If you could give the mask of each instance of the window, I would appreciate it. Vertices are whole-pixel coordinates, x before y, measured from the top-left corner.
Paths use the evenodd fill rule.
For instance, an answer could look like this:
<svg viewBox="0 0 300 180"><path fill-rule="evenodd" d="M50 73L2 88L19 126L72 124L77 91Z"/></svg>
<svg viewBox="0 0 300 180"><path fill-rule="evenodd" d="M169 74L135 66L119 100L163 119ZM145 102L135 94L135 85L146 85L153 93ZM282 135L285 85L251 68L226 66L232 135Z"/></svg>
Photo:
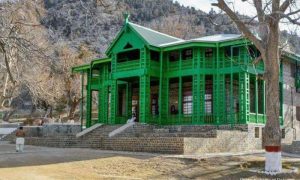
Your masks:
<svg viewBox="0 0 300 180"><path fill-rule="evenodd" d="M98 77L100 73L99 69L93 69L92 72L92 77Z"/></svg>
<svg viewBox="0 0 300 180"><path fill-rule="evenodd" d="M232 48L231 45L230 47L226 47L225 50L225 56L228 57L232 57L233 56L234 57L239 56L239 48L237 47Z"/></svg>
<svg viewBox="0 0 300 180"><path fill-rule="evenodd" d="M260 130L259 132L260 128L259 127L255 127L255 138L259 138Z"/></svg>
<svg viewBox="0 0 300 180"><path fill-rule="evenodd" d="M206 48L205 51L205 57L213 57L213 49L211 48Z"/></svg>
<svg viewBox="0 0 300 180"><path fill-rule="evenodd" d="M160 59L160 53L156 51L150 50L150 59L154 61L159 61Z"/></svg>
<svg viewBox="0 0 300 180"><path fill-rule="evenodd" d="M213 107L212 109L213 103L213 89L212 76L206 76L205 93L205 113L210 114L214 113L213 112Z"/></svg>
<svg viewBox="0 0 300 180"><path fill-rule="evenodd" d="M140 59L140 52L137 48L136 50L134 50L123 52L117 54L117 62L123 62L131 60L136 60Z"/></svg>
<svg viewBox="0 0 300 180"><path fill-rule="evenodd" d="M171 78L169 81L169 112L171 115L175 115L178 114L178 104L179 90L178 92L179 86L179 78Z"/></svg>
<svg viewBox="0 0 300 180"><path fill-rule="evenodd" d="M191 49L186 49L182 51L182 60L186 60L194 58L193 57L193 50Z"/></svg>
<svg viewBox="0 0 300 180"><path fill-rule="evenodd" d="M264 108L263 103L265 94L264 91L264 84L263 80L258 79L258 114L264 114Z"/></svg>
<svg viewBox="0 0 300 180"><path fill-rule="evenodd" d="M249 92L250 96L250 100L249 98L250 102L250 113L255 113L255 92L256 94L255 89L255 81L254 83L255 79L254 79L255 77L253 76L249 76L251 77L250 80L250 86L249 84L250 88L249 87L250 91L250 94Z"/></svg>
<svg viewBox="0 0 300 180"><path fill-rule="evenodd" d="M183 113L184 115L188 115L192 114L192 107L193 101L192 92L190 91L186 92L185 91L183 98Z"/></svg>
<svg viewBox="0 0 300 180"><path fill-rule="evenodd" d="M281 137L283 140L285 137L285 129L283 127Z"/></svg>
<svg viewBox="0 0 300 180"><path fill-rule="evenodd" d="M193 77L191 76L184 76L186 77L182 77L182 113L185 115L191 115L193 112L193 102L192 89L192 85Z"/></svg>
<svg viewBox="0 0 300 180"><path fill-rule="evenodd" d="M97 91L92 91L91 96L92 94L91 110L91 114L92 120L97 120L99 116L99 112L98 107L99 109L99 103L98 105L99 101L98 99L99 95L99 92Z"/></svg>
<svg viewBox="0 0 300 180"><path fill-rule="evenodd" d="M169 60L170 62L179 61L179 55L180 55L178 51L172 51L174 52L170 52L169 56Z"/></svg>
<svg viewBox="0 0 300 180"><path fill-rule="evenodd" d="M299 122L300 120L300 106L297 106L296 109L296 118Z"/></svg>

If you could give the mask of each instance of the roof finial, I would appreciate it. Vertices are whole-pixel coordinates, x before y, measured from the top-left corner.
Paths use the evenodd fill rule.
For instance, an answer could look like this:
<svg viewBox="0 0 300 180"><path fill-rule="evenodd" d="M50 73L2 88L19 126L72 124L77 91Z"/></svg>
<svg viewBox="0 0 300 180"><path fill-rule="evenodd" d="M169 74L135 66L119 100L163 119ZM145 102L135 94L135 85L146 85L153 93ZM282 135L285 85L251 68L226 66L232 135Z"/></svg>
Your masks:
<svg viewBox="0 0 300 180"><path fill-rule="evenodd" d="M126 11L123 15L125 19L125 23L126 25L129 21L128 18L129 20L130 14L127 12Z"/></svg>

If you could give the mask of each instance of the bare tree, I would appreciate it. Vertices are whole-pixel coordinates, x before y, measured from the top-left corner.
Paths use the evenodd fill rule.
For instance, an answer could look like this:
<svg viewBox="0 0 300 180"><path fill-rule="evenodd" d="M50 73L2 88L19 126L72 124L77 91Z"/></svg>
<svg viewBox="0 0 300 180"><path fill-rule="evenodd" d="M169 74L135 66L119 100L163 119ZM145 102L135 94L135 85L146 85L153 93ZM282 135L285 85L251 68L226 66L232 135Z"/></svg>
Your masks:
<svg viewBox="0 0 300 180"><path fill-rule="evenodd" d="M281 144L281 134L279 118L280 113L279 88L280 53L279 47L280 33L279 23L286 19L290 23L300 25L300 11L297 7L296 0L241 0L253 4L256 10L256 14L254 18L258 20L258 37L252 33L249 27L241 20L237 14L229 5L229 3L224 0L217 0L217 3L213 3L212 5L217 7L226 13L236 25L246 38L253 42L253 43L260 52L265 66L265 72L263 76L266 83L266 111L267 121L265 127L264 138L266 154L265 170L268 172L280 172L282 167L281 164L281 154L280 150Z"/></svg>
<svg viewBox="0 0 300 180"><path fill-rule="evenodd" d="M43 70L44 74L42 74L38 77L36 77L29 83L34 85L34 87L31 86L31 92L36 101L41 101L45 102L50 109L54 107L57 112L63 113L67 111L66 115L60 114L60 116L64 116L68 119L74 119L74 113L80 102L82 97L81 98L80 88L77 87L80 85L80 78L78 78L79 75L70 73L72 67L83 63L87 60L95 56L93 52L89 51L83 44L79 49L73 49L69 47L63 43L59 43L54 45L56 50L56 61L51 64L51 68L49 69L45 65Z"/></svg>
<svg viewBox="0 0 300 180"><path fill-rule="evenodd" d="M9 109L9 114L5 120L7 121L13 111L11 105L12 100L19 95L23 86L26 85L26 80L29 74L33 72L35 68L38 69L42 63L44 61L49 59L47 53L49 52L48 47L48 43L45 37L45 32L46 32L39 22L43 12L40 1L27 0L25 1L10 2L10 1L0 3L0 53L2 57L0 59L1 66L0 71L2 75L2 83L0 102L0 107L3 108Z"/></svg>

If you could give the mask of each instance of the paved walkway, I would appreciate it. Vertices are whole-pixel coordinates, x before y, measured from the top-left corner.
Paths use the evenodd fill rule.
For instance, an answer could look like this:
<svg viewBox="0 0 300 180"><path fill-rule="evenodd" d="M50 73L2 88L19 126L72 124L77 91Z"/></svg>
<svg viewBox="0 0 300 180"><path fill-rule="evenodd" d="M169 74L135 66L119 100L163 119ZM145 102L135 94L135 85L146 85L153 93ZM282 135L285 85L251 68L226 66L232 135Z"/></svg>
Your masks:
<svg viewBox="0 0 300 180"><path fill-rule="evenodd" d="M15 152L15 144L0 144L0 168L3 167L21 166L28 165L38 165L55 163L75 161L86 160L108 157L117 156L137 156L142 159L146 158L157 157L172 158L195 159L200 159L213 158L224 157L245 156L249 156L264 157L264 151L247 152L235 153L216 153L197 155L176 155L160 154L139 152L135 152L113 151L92 149L80 148L55 148L34 146L26 145L23 153ZM283 153L283 159L292 159L295 161L300 161L300 155L295 154Z"/></svg>

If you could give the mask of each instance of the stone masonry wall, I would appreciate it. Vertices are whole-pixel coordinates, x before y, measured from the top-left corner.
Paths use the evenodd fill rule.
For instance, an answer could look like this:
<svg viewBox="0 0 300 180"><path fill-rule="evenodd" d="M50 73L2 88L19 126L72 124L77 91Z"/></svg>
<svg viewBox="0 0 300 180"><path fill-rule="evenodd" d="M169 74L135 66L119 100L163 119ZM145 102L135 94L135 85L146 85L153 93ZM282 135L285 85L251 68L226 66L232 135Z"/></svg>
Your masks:
<svg viewBox="0 0 300 180"><path fill-rule="evenodd" d="M124 132L124 136L120 135L112 138L107 137L108 133L121 126L114 126L104 125L85 135L78 138L73 134L69 133L52 135L54 133L50 133L44 136L43 135L35 134L37 136L25 137L25 144L62 148L71 147L94 148L107 150L130 151L150 152L157 153L180 154L196 154L203 153L226 152L251 151L254 150L261 149L261 133L258 139L254 137L255 126L251 125L242 125L234 127L226 126L221 126L217 128L203 126L170 126L169 133L162 131L154 132L149 130L153 130L158 127L146 125L137 124L130 130ZM133 133L133 128L138 133Z"/></svg>
<svg viewBox="0 0 300 180"><path fill-rule="evenodd" d="M283 110L284 126L283 126L285 133L285 138L282 139L282 143L287 144L291 144L293 140L300 140L300 119L297 120L296 111L296 107L300 107L300 93L297 93L295 87L295 81L293 73L291 71L291 63L287 61L283 61L283 93L284 91L283 98L284 99L283 106Z"/></svg>
<svg viewBox="0 0 300 180"><path fill-rule="evenodd" d="M185 138L184 141L184 153L187 154L198 154L205 153L228 152L234 152L251 151L258 150L262 149L261 129L263 128L257 126L249 125L248 127L248 131L232 130L217 130L217 134L216 138L210 138L212 139L204 138ZM255 127L260 129L260 133L258 138L255 138Z"/></svg>

